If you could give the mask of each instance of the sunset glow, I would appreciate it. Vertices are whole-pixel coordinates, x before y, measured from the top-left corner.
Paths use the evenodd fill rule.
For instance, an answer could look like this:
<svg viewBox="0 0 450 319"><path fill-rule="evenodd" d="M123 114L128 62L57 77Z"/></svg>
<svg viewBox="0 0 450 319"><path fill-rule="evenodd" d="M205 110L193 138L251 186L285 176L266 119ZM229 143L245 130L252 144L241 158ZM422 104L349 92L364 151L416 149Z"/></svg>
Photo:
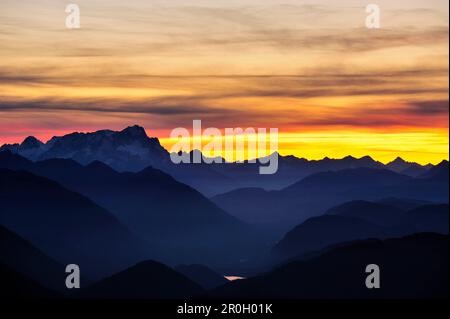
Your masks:
<svg viewBox="0 0 450 319"><path fill-rule="evenodd" d="M149 136L157 136L168 150L175 141L168 137L175 127L191 128L193 119L201 119L205 127L230 128L239 127L278 128L280 133L280 154L315 159L327 157L339 158L349 155L360 157L368 155L385 163L399 156L407 160L435 164L449 157L448 108L448 2L443 0L377 1L382 10L382 27L373 31L364 27L366 2L357 0L331 1L216 0L153 1L129 0L125 8L120 1L78 0L81 11L81 29L69 30L64 27L65 1L2 0L0 4L0 144L20 142L30 134L43 140L75 131L87 132L102 129L120 129L135 124L145 127Z"/></svg>

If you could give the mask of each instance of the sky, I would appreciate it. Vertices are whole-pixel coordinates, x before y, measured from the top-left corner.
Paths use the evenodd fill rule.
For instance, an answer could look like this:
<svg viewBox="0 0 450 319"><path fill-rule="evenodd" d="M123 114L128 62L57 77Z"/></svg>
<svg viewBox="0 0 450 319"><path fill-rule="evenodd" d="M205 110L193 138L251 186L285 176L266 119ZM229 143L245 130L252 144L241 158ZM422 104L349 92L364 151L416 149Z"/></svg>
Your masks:
<svg viewBox="0 0 450 319"><path fill-rule="evenodd" d="M436 163L449 158L448 107L449 9L447 0L372 1L350 0L335 1L267 0L109 0L1 0L0 8L0 144L18 142L31 134L43 140L75 131L87 132L102 129L119 129L136 124L145 127L149 135L158 137L167 149L176 141L169 138L171 130L178 127L192 128L192 120L202 120L203 127L232 128L279 128L279 153L314 159L369 155L385 163L398 156L422 163ZM365 6L374 2L381 8L381 29L368 29L365 25L366 15ZM65 8L70 2L79 5L81 12L81 29L67 29Z"/></svg>

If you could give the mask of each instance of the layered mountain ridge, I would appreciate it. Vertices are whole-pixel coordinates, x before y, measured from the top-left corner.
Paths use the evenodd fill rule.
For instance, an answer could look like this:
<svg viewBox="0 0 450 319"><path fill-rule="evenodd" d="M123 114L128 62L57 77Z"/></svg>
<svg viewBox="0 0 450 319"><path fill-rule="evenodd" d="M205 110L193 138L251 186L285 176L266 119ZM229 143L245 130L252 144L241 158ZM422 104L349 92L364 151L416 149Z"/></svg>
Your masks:
<svg viewBox="0 0 450 319"><path fill-rule="evenodd" d="M258 187L268 190L278 190L284 188L313 173L363 167L367 168L386 169L414 177L425 174L432 166L408 162L398 158L386 165L373 159L369 155L358 159L350 156L340 159L331 159L327 157L321 160L309 160L292 156L282 156L276 153L269 156L277 156L278 164L278 170L276 174L263 176L259 174L260 163L233 163L215 164L172 164L169 152L161 146L158 138L148 136L144 128L135 125L126 128L122 131L102 130L91 133L73 133L58 137L53 137L46 144L31 136L26 138L21 144L6 144L0 147L0 151L8 150L34 161L57 158L72 159L83 165L96 161L100 161L120 172L137 172L149 166L158 168L171 175L181 182L185 183L195 188L207 196L211 196L230 191L237 188ZM194 151L189 154L191 159L194 155Z"/></svg>

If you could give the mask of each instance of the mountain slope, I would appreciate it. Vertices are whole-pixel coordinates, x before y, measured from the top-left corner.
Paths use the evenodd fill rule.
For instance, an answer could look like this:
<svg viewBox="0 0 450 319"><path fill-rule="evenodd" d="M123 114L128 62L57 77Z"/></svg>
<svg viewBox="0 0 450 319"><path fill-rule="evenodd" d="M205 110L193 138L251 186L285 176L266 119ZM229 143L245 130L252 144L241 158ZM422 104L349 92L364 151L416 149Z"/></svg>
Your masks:
<svg viewBox="0 0 450 319"><path fill-rule="evenodd" d="M60 290L65 288L65 267L46 255L30 243L19 236L0 225L0 263L17 272L21 273L30 278L38 282L43 286L48 288Z"/></svg>
<svg viewBox="0 0 450 319"><path fill-rule="evenodd" d="M244 188L236 190L230 192L212 197L211 200L224 210L231 213L235 216L249 223L267 223L276 222L271 210L276 209L277 202L276 200L276 192L272 191L267 191L261 188ZM279 219L284 217L282 216L278 216ZM258 209L263 207L266 209Z"/></svg>
<svg viewBox="0 0 450 319"><path fill-rule="evenodd" d="M281 241L274 246L273 251L274 254L285 259L314 251L321 250L328 246L336 244L360 239L375 238L385 238L390 235L390 231L385 228L354 217L335 215L324 215L322 216L310 218L287 233Z"/></svg>
<svg viewBox="0 0 450 319"><path fill-rule="evenodd" d="M426 232L434 232L444 234L449 234L449 204L441 204L439 205L428 205L419 207L414 209L407 212L407 216L409 223L413 225L417 231Z"/></svg>
<svg viewBox="0 0 450 319"><path fill-rule="evenodd" d="M68 188L90 198L109 211L134 232L160 248L163 260L170 263L191 263L228 262L233 259L239 260L254 252L259 247L263 248L264 244L259 235L253 229L226 213L189 186L182 184L160 170L149 168L137 173L119 173L100 162L94 162L85 167L71 160L55 159L33 163L25 160L17 155L0 151L0 167L7 167L11 169L25 169L33 173L56 181Z"/></svg>
<svg viewBox="0 0 450 319"><path fill-rule="evenodd" d="M113 272L141 259L148 254L148 245L136 238L108 212L83 196L68 190L51 180L22 171L15 171L0 169L0 199L2 204L0 208L0 224L13 231L62 264L77 263L87 276L96 277Z"/></svg>
<svg viewBox="0 0 450 319"><path fill-rule="evenodd" d="M389 186L404 183L411 180L411 178L388 170L382 169L358 168L354 169L349 169L334 171L323 172L311 175L292 185L284 189L285 192L290 193L306 192L311 193L315 192L318 190L333 190L342 193L351 190L355 192L359 188L364 187L368 188Z"/></svg>
<svg viewBox="0 0 450 319"><path fill-rule="evenodd" d="M423 174L427 172L428 168L428 166L423 166L417 163L412 162L408 162L399 157L398 156L395 160L385 165L386 168L398 173L404 174L409 176L416 177Z"/></svg>
<svg viewBox="0 0 450 319"><path fill-rule="evenodd" d="M202 265L180 265L174 268L174 269L185 276L198 284L206 290L209 290L228 283L228 280L214 271L207 267Z"/></svg>
<svg viewBox="0 0 450 319"><path fill-rule="evenodd" d="M433 232L437 233L448 234L449 208L448 204L427 204L415 207L412 209L400 209L389 205L364 201L352 201L332 208L325 213L327 214L344 216L358 218L374 224L387 227L395 227L399 230L401 229L406 232Z"/></svg>
<svg viewBox="0 0 450 319"><path fill-rule="evenodd" d="M324 214L335 215L359 218L371 223L381 226L393 226L401 224L405 222L405 212L402 210L395 207L384 204L377 203L366 201L351 201L330 209Z"/></svg>
<svg viewBox="0 0 450 319"><path fill-rule="evenodd" d="M329 250L322 255L306 260L292 262L279 267L268 273L260 276L230 283L209 293L213 298L254 299L273 298L300 299L383 298L448 298L449 276L448 236L433 234L417 234L412 236L399 239L391 239L383 241L375 240L356 242ZM366 267L374 263L380 267L381 289L367 289L365 285L367 275L365 271Z"/></svg>
<svg viewBox="0 0 450 319"><path fill-rule="evenodd" d="M441 163L434 167L430 169L424 174L420 176L422 178L432 180L438 180L436 181L443 180L447 180L448 182L449 176L449 162L445 160L441 162Z"/></svg>
<svg viewBox="0 0 450 319"><path fill-rule="evenodd" d="M388 197L407 198L418 201L448 202L448 178L415 178L382 169L358 168L339 171L323 172L311 175L280 191L250 191L246 189L237 190L221 195L213 197L212 201L238 218L243 216L249 221L255 222L259 220L259 216L263 211L263 219L269 224L281 223L287 229L310 217L321 214L328 209L334 206L357 199L369 201L378 201Z"/></svg>
<svg viewBox="0 0 450 319"><path fill-rule="evenodd" d="M57 293L53 291L43 287L33 280L22 274L18 272L13 270L7 266L0 262L0 298L2 298L2 301L12 299L31 299L29 298L38 299L51 299L60 297Z"/></svg>
<svg viewBox="0 0 450 319"><path fill-rule="evenodd" d="M33 160L37 159L41 154L44 150L44 143L32 136L28 136L30 137L25 138L23 142L19 144L5 144L0 147L0 151L9 151L20 155Z"/></svg>
<svg viewBox="0 0 450 319"><path fill-rule="evenodd" d="M143 128L138 126L131 126L119 132L107 130L98 131L93 133L74 133L59 137L54 137L45 144L38 141L33 137L29 137L21 145L4 145L1 150L9 150L22 156L35 160L40 160L58 158L72 159L80 163L85 165L97 160L101 161L111 166L120 171L137 171L160 162L168 160L168 154L156 138L149 138Z"/></svg>
<svg viewBox="0 0 450 319"><path fill-rule="evenodd" d="M422 206L427 205L432 203L428 201L412 199L408 198L402 198L388 197L377 201L377 203L390 206L395 207L401 210L409 210Z"/></svg>
<svg viewBox="0 0 450 319"><path fill-rule="evenodd" d="M351 201L329 209L324 215L308 219L287 233L281 241L274 247L273 252L278 256L287 258L322 249L328 246L358 239L394 237L423 232L430 232L448 234L449 224L449 205L426 205L410 210L402 210L392 206L365 201Z"/></svg>
<svg viewBox="0 0 450 319"><path fill-rule="evenodd" d="M190 280L172 269L160 263L152 261L146 261L138 264L132 267L103 280L81 291L81 297L87 298L106 299L186 299L201 294L203 290L200 286Z"/></svg>
<svg viewBox="0 0 450 319"><path fill-rule="evenodd" d="M209 197L241 188L262 188L268 190L280 190L312 174L325 171L334 171L359 168L386 169L412 176L424 173L429 168L415 163L410 163L399 158L387 165L377 161L368 156L357 158L350 156L340 159L325 158L321 160L309 160L292 156L282 156L276 152L265 158L277 159L278 165L278 171L272 175L259 175L259 168L261 164L248 161L244 163L209 164L175 164L171 162L169 152L164 149L157 138L148 137L144 129L136 125L128 127L121 131L103 130L90 133L73 133L58 137L54 137L45 144L30 136L22 144L6 145L0 146L0 151L10 151L33 160L41 160L57 158L72 159L83 165L96 161L101 161L120 172L126 171L137 172L149 166L160 169L169 174L181 182L193 187ZM201 153L195 149L188 155L192 159L193 153Z"/></svg>

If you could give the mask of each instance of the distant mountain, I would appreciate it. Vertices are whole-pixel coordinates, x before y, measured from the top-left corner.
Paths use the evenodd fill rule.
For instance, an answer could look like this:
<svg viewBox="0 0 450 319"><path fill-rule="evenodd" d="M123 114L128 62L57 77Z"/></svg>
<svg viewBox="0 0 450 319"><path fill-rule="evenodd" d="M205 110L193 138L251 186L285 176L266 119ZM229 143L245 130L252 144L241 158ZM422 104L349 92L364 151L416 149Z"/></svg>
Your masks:
<svg viewBox="0 0 450 319"><path fill-rule="evenodd" d="M388 170L382 169L358 168L353 169L347 169L336 171L326 171L311 175L292 185L284 189L285 192L290 193L294 193L306 191L310 193L322 189L332 190L339 192L345 192L354 188L369 187L376 187L389 186L404 183L411 180L411 178Z"/></svg>
<svg viewBox="0 0 450 319"><path fill-rule="evenodd" d="M340 299L355 298L359 299L376 298L448 298L449 280L449 273L448 236L433 234L417 234L400 239L376 240L369 240L351 243L329 250L321 255L305 260L295 261L281 266L268 273L255 277L230 283L211 292L210 296L214 298L249 299ZM366 267L374 263L380 267L381 289L367 289L365 283L367 275L365 271Z"/></svg>
<svg viewBox="0 0 450 319"><path fill-rule="evenodd" d="M229 215L195 190L188 186L180 183L162 171L151 168L147 168L137 173L119 173L100 162L94 162L85 167L72 160L56 159L37 162L31 162L9 152L0 152L0 166L16 170L28 170L34 174L48 178L61 183L65 187L89 198L112 213L132 231L158 248L160 253L159 258L171 264L194 263L208 264L212 262L222 264L245 258L265 246L263 238L250 226Z"/></svg>
<svg viewBox="0 0 450 319"><path fill-rule="evenodd" d="M418 166L413 165L413 166L407 168L401 171L400 173L406 175L413 177L417 177L422 175L426 173L429 169L429 168Z"/></svg>
<svg viewBox="0 0 450 319"><path fill-rule="evenodd" d="M0 225L0 263L19 273L32 279L47 288L61 290L65 287L65 267L43 253L29 242Z"/></svg>
<svg viewBox="0 0 450 319"><path fill-rule="evenodd" d="M32 136L28 136L21 144L6 144L0 147L0 151L8 150L14 153L19 154L27 158L35 160L42 152L44 147L44 143Z"/></svg>
<svg viewBox="0 0 450 319"><path fill-rule="evenodd" d="M400 158L387 165L374 160L368 156L357 158L350 156L340 159L331 159L327 157L321 160L309 160L292 156L282 156L275 152L268 157L278 157L278 172L273 175L259 175L260 163L253 163L247 160L243 163L201 164L173 164L170 159L170 154L160 144L157 138L148 137L144 129L135 125L120 131L103 130L91 133L74 133L59 137L54 137L45 144L32 137L28 137L23 143L10 145L6 144L1 147L0 151L8 150L32 160L41 160L58 158L72 159L84 165L96 161L100 161L120 172L138 172L149 166L160 169L172 176L181 182L189 185L209 197L241 188L262 188L266 190L280 190L312 174L325 171L334 171L357 168L388 169L408 175L415 176L424 174L429 167L407 162ZM203 157L199 150L195 150L188 155L192 160L194 153L199 153Z"/></svg>
<svg viewBox="0 0 450 319"><path fill-rule="evenodd" d="M119 132L107 130L98 131L93 133L74 133L59 137L54 137L45 144L32 137L28 137L21 145L4 145L0 150L7 150L33 160L40 160L58 158L72 159L80 163L85 165L97 160L103 162L120 171L139 171L151 165L159 164L159 162L168 160L168 154L156 138L149 138L143 128L138 126L131 126Z"/></svg>
<svg viewBox="0 0 450 319"><path fill-rule="evenodd" d="M273 249L274 254L285 259L299 255L323 249L331 245L360 239L375 238L384 238L389 237L390 233L386 228L368 222L361 219L351 217L336 215L323 215L325 216L314 217L307 220L290 231L285 236Z"/></svg>
<svg viewBox="0 0 450 319"><path fill-rule="evenodd" d="M433 232L445 234L449 233L449 204L441 204L439 205L428 205L419 207L414 209L407 212L407 216L409 223L415 227L416 231L427 232Z"/></svg>
<svg viewBox="0 0 450 319"><path fill-rule="evenodd" d="M48 159L71 159L83 165L87 165L93 162L100 161L106 164L118 172L138 172L150 166L161 169L173 176L178 180L188 184L207 193L212 192L220 192L226 190L233 189L235 182L212 169L211 165L201 164L186 164L176 165L171 162L170 155L161 145L157 138L148 137L143 127L135 125L120 131L102 130L91 133L73 133L59 137L54 137L44 144L33 137L28 137L23 143L10 145L6 144L0 147L0 151L9 151L34 161L40 161Z"/></svg>
<svg viewBox="0 0 450 319"><path fill-rule="evenodd" d="M402 236L423 232L430 232L448 234L449 230L449 209L448 204L442 205L426 205L408 211L389 205L359 200L345 203L327 210L324 215L308 219L287 233L284 237L273 249L274 254L285 259L294 256L321 250L328 246L359 239L375 238L379 239Z"/></svg>
<svg viewBox="0 0 450 319"><path fill-rule="evenodd" d="M53 181L27 172L0 169L0 191L1 197L0 224L14 232L63 265L75 263L79 265L86 277L93 278L117 271L150 255L148 244L138 239L111 214L85 197L74 192L70 191Z"/></svg>
<svg viewBox="0 0 450 319"><path fill-rule="evenodd" d="M352 201L331 209L326 212L326 214L334 214L362 219L371 223L387 227L396 227L399 231L401 228L403 232L415 233L418 232L430 232L448 234L449 230L449 204L427 204L415 207L411 209L408 208L404 209L384 204L375 203L364 201Z"/></svg>
<svg viewBox="0 0 450 319"><path fill-rule="evenodd" d="M358 218L377 225L389 227L399 225L405 222L405 218L406 212L396 207L385 204L359 200L345 203L330 209L324 214L331 215L335 215Z"/></svg>
<svg viewBox="0 0 450 319"><path fill-rule="evenodd" d="M267 159L277 157L278 165L278 171L272 175L259 175L260 162L252 163L247 161L244 163L230 163L226 165L213 165L213 169L219 172L223 175L235 180L234 189L241 188L261 188L267 190L280 190L296 182L309 175L323 171L333 171L345 169L364 167L369 168L380 169L384 167L383 164L374 160L368 156L357 159L351 156L348 156L342 159L335 159L325 158L321 160L309 160L292 156L283 156L277 153L274 153L267 157L262 159L263 161Z"/></svg>
<svg viewBox="0 0 450 319"><path fill-rule="evenodd" d="M310 217L321 214L326 210L334 206L356 199L371 201L379 201L388 197L407 198L419 201L437 202L444 203L448 202L448 178L415 178L383 169L358 168L338 171L331 171L316 173L305 178L280 191L270 191L250 189L241 189L213 197L212 201L222 208L238 218L242 218L250 222L257 222L262 220L271 225L281 224L288 228Z"/></svg>
<svg viewBox="0 0 450 319"><path fill-rule="evenodd" d="M331 209L327 211L327 214L337 214L362 219L369 222L383 226L401 228L405 231L413 233L418 232L430 232L448 234L449 230L449 204L427 204L415 207L411 209L404 209L392 206L386 204L372 203L364 201L353 201Z"/></svg>
<svg viewBox="0 0 450 319"><path fill-rule="evenodd" d="M423 166L417 163L412 162L408 162L404 160L400 157L397 157L395 160L385 165L387 166L385 167L395 172L400 173L414 177L416 177L425 173L426 173L429 168L429 165Z"/></svg>
<svg viewBox="0 0 450 319"><path fill-rule="evenodd" d="M180 265L176 267L175 266L175 270L198 284L206 290L209 290L225 284L229 282L224 276L220 275L214 271L207 267L202 265Z"/></svg>
<svg viewBox="0 0 450 319"><path fill-rule="evenodd" d="M420 176L420 178L427 179L444 181L448 181L449 179L449 162L445 160L436 166L432 168L427 172Z"/></svg>
<svg viewBox="0 0 450 319"><path fill-rule="evenodd" d="M10 300L23 299L49 299L60 298L59 294L49 289L45 288L32 279L23 274L13 270L9 267L0 262L0 297L3 302Z"/></svg>
<svg viewBox="0 0 450 319"><path fill-rule="evenodd" d="M239 187L239 182L225 171L218 170L217 168L226 165L226 166L230 165L229 163L225 164L209 164L203 163L193 164L194 157L197 156L204 157L202 153L196 150L186 154L190 159L190 163L173 164L169 158L168 161L160 163L160 165L155 167L174 177L178 181L188 185L199 191L206 196L210 196L214 194L220 193L234 189Z"/></svg>
<svg viewBox="0 0 450 319"><path fill-rule="evenodd" d="M388 227L396 227L399 231L401 228L403 232L415 233L418 232L433 232L437 233L448 234L449 230L449 204L428 204L415 207L411 209L404 209L386 204L382 204L364 201L352 201L328 210L325 214L344 216L358 218L377 225Z"/></svg>
<svg viewBox="0 0 450 319"><path fill-rule="evenodd" d="M204 291L200 286L189 279L170 268L160 263L152 261L146 261L138 264L132 267L103 280L81 291L81 297L85 298L104 299L186 299L200 294Z"/></svg>
<svg viewBox="0 0 450 319"><path fill-rule="evenodd" d="M278 193L274 191L269 191L259 188L241 188L243 189L234 190L230 192L212 197L211 200L226 211L230 212L235 216L249 223L255 224L276 222L272 211L277 208L276 207L278 200L277 195ZM284 216L278 215L278 219L283 219ZM283 199L279 198L280 202Z"/></svg>
<svg viewBox="0 0 450 319"><path fill-rule="evenodd" d="M266 190L280 190L294 183L311 174L323 171L333 171L345 169L364 167L369 168L380 169L384 167L382 163L378 162L367 156L359 159L349 156L342 159L335 159L325 158L322 160L309 160L292 156L281 156L277 152L261 160L277 157L278 165L278 171L272 175L260 175L259 172L260 163L252 163L248 161L244 163L229 163L225 165L215 164L211 167L225 177L226 176L236 181L233 188L262 188Z"/></svg>
<svg viewBox="0 0 450 319"><path fill-rule="evenodd" d="M392 206L398 208L402 210L409 210L422 206L430 204L432 204L432 202L428 201L412 199L408 198L402 198L388 197L377 201L377 203L379 203L385 205Z"/></svg>

